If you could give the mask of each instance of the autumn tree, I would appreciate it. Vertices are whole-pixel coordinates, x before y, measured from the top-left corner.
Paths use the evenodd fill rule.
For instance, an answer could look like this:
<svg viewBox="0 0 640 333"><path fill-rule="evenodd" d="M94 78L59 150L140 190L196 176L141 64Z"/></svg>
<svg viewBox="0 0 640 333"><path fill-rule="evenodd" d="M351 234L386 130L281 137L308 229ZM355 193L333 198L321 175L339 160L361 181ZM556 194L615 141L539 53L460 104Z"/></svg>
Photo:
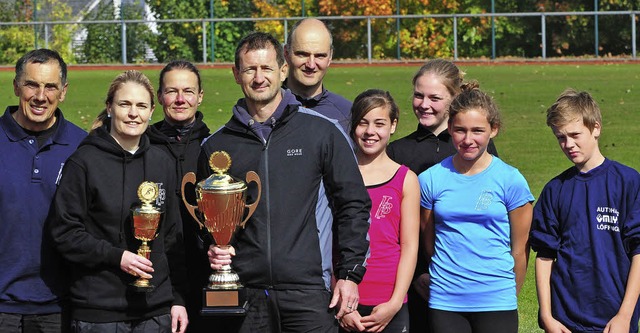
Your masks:
<svg viewBox="0 0 640 333"><path fill-rule="evenodd" d="M477 14L477 17L459 16L455 22L457 36L454 36L454 20L450 18L437 18L403 19L402 22L400 43L403 57L411 58L454 57L454 39L457 39L458 57L489 57L492 53L491 35L492 21L495 29L495 35L497 56L504 55L523 55L536 56L540 54L539 45L539 37L534 33L539 30L539 18L534 19L515 17L490 17L493 2L495 13L529 12L533 7L532 0L513 1L509 0L474 0L446 1L409 0L401 2L400 14L421 14L425 15L444 14ZM530 31L529 25L536 26L538 30Z"/></svg>
<svg viewBox="0 0 640 333"><path fill-rule="evenodd" d="M287 26L285 26L285 18L298 17L317 16L317 0L305 0L303 9L303 1L299 0L275 0L269 1L253 0L253 4L256 9L252 16L255 17L267 17L282 18L284 19L269 21L255 21L255 30L270 33L282 42L285 42L285 36L289 31L296 20L286 20Z"/></svg>
<svg viewBox="0 0 640 333"><path fill-rule="evenodd" d="M540 17L495 17L496 57L507 56L532 57L538 57L542 55L541 44L541 37L539 33L541 29ZM523 0L519 1L503 0L495 0L495 13L504 13L535 12L537 8L536 0ZM488 9L490 5L486 0L485 5Z"/></svg>
<svg viewBox="0 0 640 333"><path fill-rule="evenodd" d="M423 17L418 19L408 18L400 20L400 30L397 29L396 19L371 19L372 41L372 57L376 59L395 58L399 56L403 58L418 59L433 57L452 57L454 53L453 46L453 20L449 18L439 18ZM480 1L474 0L455 1L449 0L436 1L422 0L368 0L364 1L356 0L339 1L335 0L319 0L319 11L321 15L367 16L386 15L422 15L463 13L486 13L486 8ZM367 20L337 20L330 23L334 36L334 44L336 48L336 57L363 58L366 54L367 42ZM470 18L458 19L459 52L468 56L486 55L490 26L488 17ZM397 50L399 46L400 55Z"/></svg>
<svg viewBox="0 0 640 333"><path fill-rule="evenodd" d="M190 23L183 22L179 23L157 23L158 37L154 50L156 56L160 62L166 62L176 59L187 59L193 61L203 61L202 56L202 25L198 22ZM204 0L180 1L182 0L148 0L147 3L151 8L156 19L184 19L203 18L203 13L208 13L207 7L208 1Z"/></svg>
<svg viewBox="0 0 640 333"><path fill-rule="evenodd" d="M34 28L30 26L0 26L0 48L3 52L0 52L0 63L5 64L13 64L25 53L32 49L34 44ZM21 21L31 20L34 7L30 0L25 0L24 2L11 4L4 2L0 2L0 21L4 22Z"/></svg>
<svg viewBox="0 0 640 333"><path fill-rule="evenodd" d="M593 55L595 51L595 16L587 16L569 15L561 16L547 17L548 45L548 53L563 56ZM598 16L598 50L600 55L610 54L614 55L631 54L631 20L630 16L610 15L603 13ZM548 12L595 11L594 2L555 1L540 0L536 2L540 11ZM601 0L597 2L599 12L613 11L638 10L640 6L640 0ZM636 19L634 25L638 23Z"/></svg>
<svg viewBox="0 0 640 333"><path fill-rule="evenodd" d="M41 25L42 31L39 35L38 45L43 48L45 44L44 39L49 38L49 48L58 51L65 61L71 63L75 62L75 56L72 47L72 39L77 29L77 25L55 24L50 27L50 36L45 36L45 31ZM61 0L40 0L37 4L39 8L37 8L39 13L44 13L44 17L38 17L38 21L67 21L72 19L72 8L68 5L67 1Z"/></svg>
<svg viewBox="0 0 640 333"><path fill-rule="evenodd" d="M214 52L216 61L232 62L234 59L235 48L238 41L248 33L254 30L254 22L250 21L242 22L216 22L214 26L215 42ZM246 17L251 17L255 10L254 3L250 0L237 0L233 1L225 0L214 0L214 17L219 18Z"/></svg>
<svg viewBox="0 0 640 333"><path fill-rule="evenodd" d="M0 26L0 63L7 64L13 64L25 53L31 50L36 46L45 47L45 37L50 41L48 47L59 52L66 62L74 62L71 44L74 28L64 25L50 25L49 36L45 36L44 26L19 25L14 26ZM9 2L0 2L0 21L5 22L34 22L34 17L39 21L56 21L69 20L71 16L71 8L67 3L61 0L41 0L36 3L32 0Z"/></svg>
<svg viewBox="0 0 640 333"><path fill-rule="evenodd" d="M364 58L367 54L367 20L332 20L327 23L334 36L334 57L341 58ZM391 0L318 0L319 14L325 16L365 16L388 15L394 15L395 1ZM371 19L372 37L372 57L379 59L395 55L394 49L396 32L394 19Z"/></svg>
<svg viewBox="0 0 640 333"><path fill-rule="evenodd" d="M454 52L453 49L453 19L431 18L423 18L421 19L410 19L402 20L400 41L401 53L403 57L410 58L415 58L452 57ZM400 2L400 14L404 15L408 14L421 15L457 13L459 6L458 1L447 1L433 2L421 0L408 0ZM480 40L479 37L484 23L482 19L470 18L465 18L463 22L458 21L458 24L467 25L474 25L473 29L466 31L461 39L472 45Z"/></svg>
<svg viewBox="0 0 640 333"><path fill-rule="evenodd" d="M122 43L122 35L121 25L115 24L88 24L85 26L86 32L86 38L78 50L79 56L78 61L82 63L117 63L122 61L121 47ZM128 63L137 63L144 62L147 49L153 42L153 37L152 33L145 23L137 23L135 24L127 24L126 33L126 54ZM115 8L113 2L103 2L86 18L89 20L112 20L120 18L120 14L124 20L142 19L144 15L144 8L139 2L131 3L122 3L122 10Z"/></svg>
<svg viewBox="0 0 640 333"><path fill-rule="evenodd" d="M632 51L631 48L631 22L637 26L638 22L638 17L634 15L633 20L630 16L624 15L618 15L614 16L610 15L598 16L599 31L604 32L599 35L598 45L601 55L605 55L610 53L616 55L623 54L630 55ZM599 1L599 11L625 11L629 10L636 11L640 9L640 0L609 0L607 1Z"/></svg>

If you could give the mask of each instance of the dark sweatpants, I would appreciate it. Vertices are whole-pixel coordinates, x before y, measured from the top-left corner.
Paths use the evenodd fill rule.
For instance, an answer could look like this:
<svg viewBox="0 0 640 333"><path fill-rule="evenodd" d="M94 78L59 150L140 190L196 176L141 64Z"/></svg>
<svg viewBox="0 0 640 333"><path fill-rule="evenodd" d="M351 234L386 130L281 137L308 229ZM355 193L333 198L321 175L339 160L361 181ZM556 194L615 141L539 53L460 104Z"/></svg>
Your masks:
<svg viewBox="0 0 640 333"><path fill-rule="evenodd" d="M262 332L266 333L307 332L321 332L334 333L338 332L338 323L334 316L334 310L328 308L332 295L326 290L272 290L247 288L247 299L249 303L249 308L246 316L242 322L239 332L244 333Z"/></svg>

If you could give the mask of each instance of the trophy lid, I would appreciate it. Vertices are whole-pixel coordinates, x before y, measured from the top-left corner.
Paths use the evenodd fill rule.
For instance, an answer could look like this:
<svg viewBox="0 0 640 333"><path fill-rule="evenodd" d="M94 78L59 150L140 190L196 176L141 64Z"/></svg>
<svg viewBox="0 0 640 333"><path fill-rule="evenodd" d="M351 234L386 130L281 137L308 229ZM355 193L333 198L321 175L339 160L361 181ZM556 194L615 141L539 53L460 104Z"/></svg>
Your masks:
<svg viewBox="0 0 640 333"><path fill-rule="evenodd" d="M139 185L137 192L138 198L142 201L142 206L139 208L140 212L146 213L157 212L157 210L152 204L156 199L159 195L159 187L155 182L145 181Z"/></svg>
<svg viewBox="0 0 640 333"><path fill-rule="evenodd" d="M228 191L243 190L247 187L245 182L237 179L225 173L231 167L231 159L228 153L224 151L217 151L212 153L209 159L209 164L214 173L206 179L198 183L198 187L206 191Z"/></svg>

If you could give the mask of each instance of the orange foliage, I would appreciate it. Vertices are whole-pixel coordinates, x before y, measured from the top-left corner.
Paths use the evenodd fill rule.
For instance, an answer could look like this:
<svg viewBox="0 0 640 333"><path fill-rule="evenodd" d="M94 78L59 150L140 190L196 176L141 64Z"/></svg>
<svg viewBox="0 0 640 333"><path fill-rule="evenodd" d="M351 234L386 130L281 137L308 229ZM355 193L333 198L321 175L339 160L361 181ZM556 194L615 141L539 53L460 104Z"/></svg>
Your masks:
<svg viewBox="0 0 640 333"><path fill-rule="evenodd" d="M302 5L300 0L269 1L257 0L252 0L256 10L252 17L297 17L302 16ZM285 32L283 20L279 20L277 21L256 21L255 26L256 30L270 33L283 42Z"/></svg>
<svg viewBox="0 0 640 333"><path fill-rule="evenodd" d="M396 19L371 19L373 58L397 57L396 48L399 44L402 57L412 58L449 57L453 56L451 19L438 18L406 19L401 20L400 32L396 32ZM311 2L317 8L313 12L305 11L314 16L381 16L398 14L411 15L450 14L459 12L461 8L465 11L472 10L474 0L400 0L400 9L396 8L397 0L307 0L306 4ZM362 57L367 43L367 19L345 20L331 20L329 24L333 34L337 55L343 57ZM301 0L253 0L256 10L255 17L301 17ZM462 18L458 20L459 34L464 34L467 29L475 31L483 29L488 23L488 17L477 19ZM255 25L258 30L269 32L279 37L285 34L283 21L257 21ZM473 8L474 13L481 12L483 9ZM480 31L475 36L481 36Z"/></svg>
<svg viewBox="0 0 640 333"><path fill-rule="evenodd" d="M321 0L318 2L321 15L334 16L362 16L391 15L395 13L395 0L356 0L358 1L350 0L346 1L342 0Z"/></svg>

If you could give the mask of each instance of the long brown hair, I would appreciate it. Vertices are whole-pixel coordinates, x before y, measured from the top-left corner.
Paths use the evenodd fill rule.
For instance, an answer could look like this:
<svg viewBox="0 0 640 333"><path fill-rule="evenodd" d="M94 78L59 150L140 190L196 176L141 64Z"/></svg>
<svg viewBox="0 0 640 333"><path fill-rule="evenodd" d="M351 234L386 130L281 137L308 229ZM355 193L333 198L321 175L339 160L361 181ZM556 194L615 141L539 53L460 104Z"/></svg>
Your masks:
<svg viewBox="0 0 640 333"><path fill-rule="evenodd" d="M356 97L351 108L351 116L350 137L354 139L355 129L360 121L372 110L379 107L387 107L389 110L389 117L392 123L399 119L399 109L393 98L389 92L377 89L370 89L363 92Z"/></svg>

